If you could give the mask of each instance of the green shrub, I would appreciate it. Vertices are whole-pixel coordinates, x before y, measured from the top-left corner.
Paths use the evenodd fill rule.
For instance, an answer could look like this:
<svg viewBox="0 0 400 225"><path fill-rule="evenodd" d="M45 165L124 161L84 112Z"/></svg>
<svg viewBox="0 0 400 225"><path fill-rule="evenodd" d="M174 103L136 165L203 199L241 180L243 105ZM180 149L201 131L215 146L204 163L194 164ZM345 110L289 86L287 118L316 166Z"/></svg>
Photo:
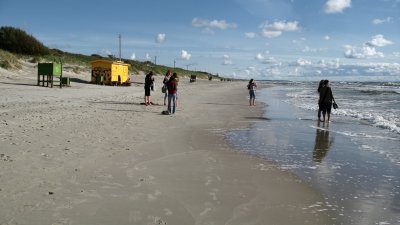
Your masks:
<svg viewBox="0 0 400 225"><path fill-rule="evenodd" d="M18 69L22 68L22 66L17 57L11 53L0 49L0 67L1 67L5 69Z"/></svg>

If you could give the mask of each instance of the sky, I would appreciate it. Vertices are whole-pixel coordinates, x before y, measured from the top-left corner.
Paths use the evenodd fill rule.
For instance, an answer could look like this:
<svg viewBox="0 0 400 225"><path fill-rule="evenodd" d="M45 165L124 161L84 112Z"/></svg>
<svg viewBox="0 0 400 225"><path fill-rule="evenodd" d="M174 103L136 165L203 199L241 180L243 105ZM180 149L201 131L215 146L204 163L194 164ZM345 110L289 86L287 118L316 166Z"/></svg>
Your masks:
<svg viewBox="0 0 400 225"><path fill-rule="evenodd" d="M122 58L149 61L162 65L206 72L232 78L279 80L317 80L324 79L350 81L400 81L400 0L161 0L133 0L129 1L117 0L112 1L98 0L85 1L81 0L0 0L0 26L11 26L23 29L47 46L73 53L111 55L119 56L118 37L121 33Z"/></svg>

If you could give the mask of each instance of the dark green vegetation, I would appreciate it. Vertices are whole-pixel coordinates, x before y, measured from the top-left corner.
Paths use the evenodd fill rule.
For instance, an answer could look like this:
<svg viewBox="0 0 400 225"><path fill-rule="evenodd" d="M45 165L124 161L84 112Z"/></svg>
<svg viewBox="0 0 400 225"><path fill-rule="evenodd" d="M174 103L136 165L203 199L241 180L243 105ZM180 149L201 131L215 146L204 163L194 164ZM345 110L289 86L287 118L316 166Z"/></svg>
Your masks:
<svg viewBox="0 0 400 225"><path fill-rule="evenodd" d="M111 56L105 57L95 54L89 56L80 54L70 53L57 49L51 49L47 47L31 35L20 29L12 27L0 27L0 67L7 69L18 69L22 67L19 59L27 60L33 63L44 62L54 62L66 64L70 64L75 72L85 71L89 71L91 67L90 62L96 60L118 60ZM165 74L169 68L180 76L186 76L195 75L201 79L207 79L211 76L215 77L215 76L205 72L199 71L192 71L179 68L173 68L161 65L157 65L149 61L144 62L132 60L123 59L121 60L130 65L129 68L130 72L137 74L141 71L145 73L152 71L156 74Z"/></svg>

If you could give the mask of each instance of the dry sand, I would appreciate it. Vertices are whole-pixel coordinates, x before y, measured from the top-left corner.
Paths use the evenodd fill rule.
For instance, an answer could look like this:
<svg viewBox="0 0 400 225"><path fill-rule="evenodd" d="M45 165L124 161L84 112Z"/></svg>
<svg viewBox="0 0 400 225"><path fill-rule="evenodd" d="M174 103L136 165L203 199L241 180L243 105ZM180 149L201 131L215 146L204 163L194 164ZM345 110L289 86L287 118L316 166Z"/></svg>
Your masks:
<svg viewBox="0 0 400 225"><path fill-rule="evenodd" d="M160 89L162 76L156 77L157 85L153 97L154 106L143 106L143 76L131 76L134 85L127 87L113 87L88 84L90 73L76 74L64 71L64 75L74 78L70 88L49 88L36 86L36 72L33 64L26 63L23 70L10 72L0 69L0 224L74 224L78 225L121 224L173 224L177 225L212 224L332 224L327 214L317 211L313 206L323 201L320 195L287 171L281 171L268 161L246 155L230 147L223 134L232 129L249 127L262 113L262 106L249 107L245 82L225 82L200 80L194 83L182 78L179 84L179 106L175 116L161 115L161 111L165 110Z"/></svg>

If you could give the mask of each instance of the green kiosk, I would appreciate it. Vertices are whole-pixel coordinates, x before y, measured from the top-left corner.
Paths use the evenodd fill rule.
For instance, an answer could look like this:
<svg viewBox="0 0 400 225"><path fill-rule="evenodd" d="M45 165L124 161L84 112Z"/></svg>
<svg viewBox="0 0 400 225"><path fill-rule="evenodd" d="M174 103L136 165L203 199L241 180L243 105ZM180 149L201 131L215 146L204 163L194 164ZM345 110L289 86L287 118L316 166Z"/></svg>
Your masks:
<svg viewBox="0 0 400 225"><path fill-rule="evenodd" d="M58 77L59 79L60 88L64 85L69 86L69 77L62 77L62 64L58 63L39 63L38 66L38 86L45 86L45 82L47 87L49 87L49 83L51 88L53 88L54 78L54 77Z"/></svg>

